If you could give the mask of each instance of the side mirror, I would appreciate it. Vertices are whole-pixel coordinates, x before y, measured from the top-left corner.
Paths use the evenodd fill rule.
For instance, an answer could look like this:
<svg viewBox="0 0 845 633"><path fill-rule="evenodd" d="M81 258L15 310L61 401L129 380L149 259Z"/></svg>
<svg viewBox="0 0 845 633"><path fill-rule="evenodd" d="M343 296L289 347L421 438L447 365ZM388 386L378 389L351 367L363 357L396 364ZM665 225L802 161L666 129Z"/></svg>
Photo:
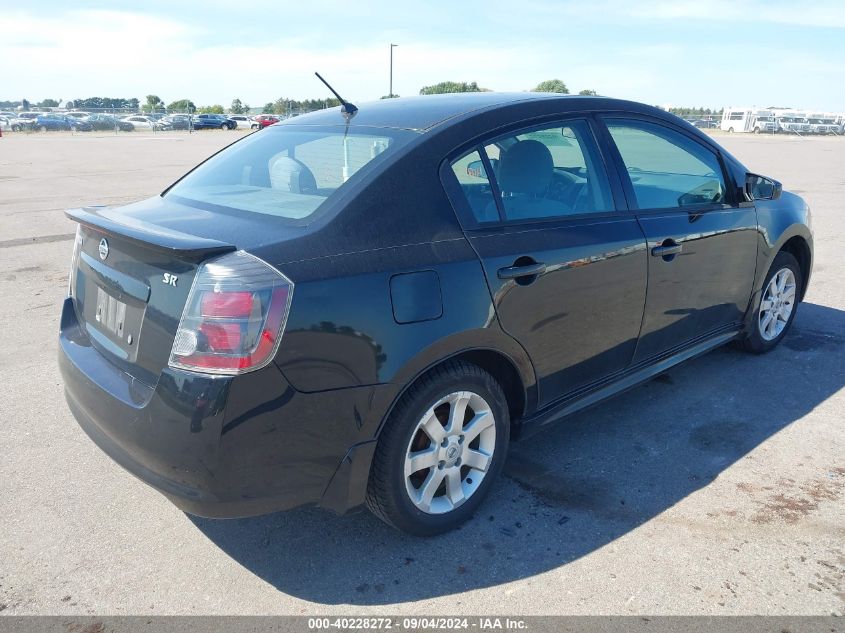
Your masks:
<svg viewBox="0 0 845 633"><path fill-rule="evenodd" d="M776 200L781 196L782 190L782 184L778 181L755 174L748 173L746 177L745 190L747 197L751 200Z"/></svg>
<svg viewBox="0 0 845 633"><path fill-rule="evenodd" d="M471 177L478 178L486 179L487 177L486 171L482 160L471 161L467 166L466 171L467 175Z"/></svg>
<svg viewBox="0 0 845 633"><path fill-rule="evenodd" d="M482 160L477 160L469 163L466 171L467 175L475 178L488 179L488 177ZM491 166L495 172L498 164L498 159L490 159Z"/></svg>

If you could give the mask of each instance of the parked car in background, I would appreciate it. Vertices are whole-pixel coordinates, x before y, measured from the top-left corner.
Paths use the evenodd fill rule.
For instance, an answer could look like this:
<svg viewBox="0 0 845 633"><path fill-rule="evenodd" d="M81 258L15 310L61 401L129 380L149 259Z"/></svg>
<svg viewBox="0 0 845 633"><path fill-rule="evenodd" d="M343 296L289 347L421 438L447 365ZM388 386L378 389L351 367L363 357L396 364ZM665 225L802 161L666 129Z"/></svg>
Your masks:
<svg viewBox="0 0 845 633"><path fill-rule="evenodd" d="M59 336L59 362L69 409L92 440L117 462L193 515L240 518L314 503L341 513L363 503L388 524L421 536L455 529L477 510L504 465L510 440L550 424L731 341L757 355L775 349L790 329L810 279L813 257L810 211L803 199L744 166L703 132L654 107L614 99L534 93L419 96L362 104L351 119L334 107L283 122L221 150L158 196L120 208L90 207L66 212L78 224ZM763 361L758 367L764 380L772 369Z"/></svg>
<svg viewBox="0 0 845 633"><path fill-rule="evenodd" d="M5 131L11 131L11 118L0 114L0 130Z"/></svg>
<svg viewBox="0 0 845 633"><path fill-rule="evenodd" d="M170 126L173 130L188 130L192 128L192 117L188 114L170 114L160 120Z"/></svg>
<svg viewBox="0 0 845 633"><path fill-rule="evenodd" d="M269 126L279 122L281 119L278 115L262 114L255 117L254 119L257 124L257 127L253 129L262 129Z"/></svg>
<svg viewBox="0 0 845 633"><path fill-rule="evenodd" d="M691 122L693 126L702 129L709 129L717 127L717 122L707 119L698 119L700 120L695 120Z"/></svg>
<svg viewBox="0 0 845 633"><path fill-rule="evenodd" d="M133 115L121 119L124 121L132 124L135 129L158 130L163 130L165 126L155 119L145 115Z"/></svg>
<svg viewBox="0 0 845 633"><path fill-rule="evenodd" d="M73 111L64 113L68 117L80 119L84 119L90 116L92 113L81 111Z"/></svg>
<svg viewBox="0 0 845 633"><path fill-rule="evenodd" d="M229 115L228 118L236 123L237 128L252 129L257 129L259 126L254 120L252 116L244 115Z"/></svg>
<svg viewBox="0 0 845 633"><path fill-rule="evenodd" d="M146 115L152 120L159 124L159 129L166 130L173 129L171 123L169 119L169 115L165 113L153 113Z"/></svg>
<svg viewBox="0 0 845 633"><path fill-rule="evenodd" d="M92 114L87 117L84 120L91 124L94 130L112 130L116 129L122 131L133 131L134 127L132 123L117 118L111 115L105 114Z"/></svg>
<svg viewBox="0 0 845 633"><path fill-rule="evenodd" d="M17 114L16 118L12 119L10 122L11 129L14 131L22 131L31 128L32 123L40 116L47 113L39 112L22 112Z"/></svg>
<svg viewBox="0 0 845 633"><path fill-rule="evenodd" d="M205 129L219 129L232 130L237 127L237 123L226 116L221 114L203 114L193 115L193 128L198 130Z"/></svg>
<svg viewBox="0 0 845 633"><path fill-rule="evenodd" d="M29 125L30 129L43 132L50 131L89 131L93 130L93 126L85 120L75 118L55 113L47 113L39 116L31 121Z"/></svg>

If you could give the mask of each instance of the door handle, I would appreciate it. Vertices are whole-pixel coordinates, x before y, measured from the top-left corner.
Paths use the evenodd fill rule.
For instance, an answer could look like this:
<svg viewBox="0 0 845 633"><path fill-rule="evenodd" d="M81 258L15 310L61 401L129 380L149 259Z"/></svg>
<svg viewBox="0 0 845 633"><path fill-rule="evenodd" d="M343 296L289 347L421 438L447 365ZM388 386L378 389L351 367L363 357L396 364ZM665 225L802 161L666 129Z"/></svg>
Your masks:
<svg viewBox="0 0 845 633"><path fill-rule="evenodd" d="M503 280L508 279L515 279L523 277L534 276L544 273L547 267L545 263L532 263L524 265L505 267L498 270L497 273L498 278Z"/></svg>
<svg viewBox="0 0 845 633"><path fill-rule="evenodd" d="M678 244L673 242L652 248L651 255L655 257L665 257L677 255L682 252L682 244Z"/></svg>

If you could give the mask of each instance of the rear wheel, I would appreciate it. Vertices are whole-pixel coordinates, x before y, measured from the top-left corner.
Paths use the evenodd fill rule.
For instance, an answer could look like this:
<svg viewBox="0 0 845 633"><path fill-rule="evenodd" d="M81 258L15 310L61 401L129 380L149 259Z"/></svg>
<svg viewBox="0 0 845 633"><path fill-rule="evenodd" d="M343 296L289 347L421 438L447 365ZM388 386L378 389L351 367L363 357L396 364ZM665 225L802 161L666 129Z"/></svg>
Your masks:
<svg viewBox="0 0 845 633"><path fill-rule="evenodd" d="M734 133L734 129L735 128L731 127L728 129L728 133Z"/></svg>
<svg viewBox="0 0 845 633"><path fill-rule="evenodd" d="M420 379L401 399L387 421L378 443L370 475L366 502L373 513L387 523L401 530L420 536L429 536L449 531L469 519L479 506L502 467L508 446L510 422L506 400L500 386L489 374L477 366L462 362L450 362Z"/></svg>
<svg viewBox="0 0 845 633"><path fill-rule="evenodd" d="M43 133L48 131L48 128L45 126L43 125L38 128L40 132L42 132Z"/></svg>
<svg viewBox="0 0 845 633"><path fill-rule="evenodd" d="M785 336L795 317L799 298L801 294L801 274L800 267L794 256L787 252L780 252L775 258L764 283L759 307L751 317L751 321L748 334L740 343L745 350L754 353L765 353L775 348Z"/></svg>

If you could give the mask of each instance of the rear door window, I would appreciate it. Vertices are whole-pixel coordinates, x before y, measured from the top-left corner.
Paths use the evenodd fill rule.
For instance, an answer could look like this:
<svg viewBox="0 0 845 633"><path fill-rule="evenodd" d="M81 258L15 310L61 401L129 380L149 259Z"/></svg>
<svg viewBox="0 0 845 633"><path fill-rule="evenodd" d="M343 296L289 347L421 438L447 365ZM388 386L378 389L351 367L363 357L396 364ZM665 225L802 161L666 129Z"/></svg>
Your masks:
<svg viewBox="0 0 845 633"><path fill-rule="evenodd" d="M477 222L482 223L497 221L500 211L505 221L529 221L558 218L591 213L613 211L614 205L605 170L587 120L570 120L565 122L520 130L496 138L452 163L452 169Z"/></svg>

